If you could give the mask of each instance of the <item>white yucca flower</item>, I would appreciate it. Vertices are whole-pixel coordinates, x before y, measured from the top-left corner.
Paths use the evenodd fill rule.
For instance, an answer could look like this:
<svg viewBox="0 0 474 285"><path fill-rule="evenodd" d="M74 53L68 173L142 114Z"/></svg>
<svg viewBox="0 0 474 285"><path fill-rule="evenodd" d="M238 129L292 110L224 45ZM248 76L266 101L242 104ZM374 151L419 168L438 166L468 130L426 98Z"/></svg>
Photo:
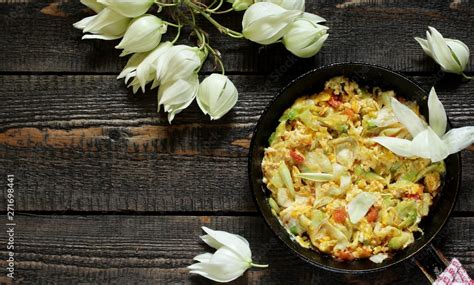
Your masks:
<svg viewBox="0 0 474 285"><path fill-rule="evenodd" d="M104 8L96 15L84 18L80 21L73 24L74 27L80 29L85 33L91 33L83 36L82 39L93 39L112 40L117 39L123 36L129 24L131 19L123 16L108 8Z"/></svg>
<svg viewBox="0 0 474 285"><path fill-rule="evenodd" d="M126 31L121 42L115 47L118 49L123 49L121 56L127 55L131 53L146 52L151 50L158 46L161 40L162 34L166 33L167 25L159 18L153 15L146 14L133 20Z"/></svg>
<svg viewBox="0 0 474 285"><path fill-rule="evenodd" d="M227 76L215 73L209 76L202 81L197 95L197 103L204 114L209 114L212 120L216 120L219 119L226 114L229 110L233 108L238 99L238 92L235 86Z"/></svg>
<svg viewBox="0 0 474 285"><path fill-rule="evenodd" d="M276 4L268 2L259 2L250 6L245 12L242 22L242 32L245 37L246 38L254 42L264 45L272 44L281 39L295 19L303 14L303 12L299 10L288 10Z"/></svg>
<svg viewBox="0 0 474 285"><path fill-rule="evenodd" d="M436 93L434 88L432 88L428 98L429 120L429 126L414 112L409 108L394 98L390 99L393 111L398 120L405 126L412 136L413 140L409 140L392 137L375 137L371 139L380 144L398 155L406 157L413 157L415 156L429 159L433 162L441 161L451 154L458 152L474 143L474 127L470 126L452 129L446 133L447 123L447 118L445 110Z"/></svg>
<svg viewBox="0 0 474 285"><path fill-rule="evenodd" d="M423 39L415 36L415 39L421 46L427 55L434 59L441 67L442 70L451 73L460 74L468 78L463 72L466 68L469 62L470 51L466 44L458 40L454 39L444 38L434 27L427 27L430 29L426 33L427 39Z"/></svg>
<svg viewBox="0 0 474 285"><path fill-rule="evenodd" d="M291 24L289 29L283 38L283 43L287 49L295 55L299 57L306 58L313 56L318 53L329 35L327 33L328 27L318 24L306 19L302 18L300 19L296 19L294 23Z"/></svg>
<svg viewBox="0 0 474 285"><path fill-rule="evenodd" d="M203 226L202 228L207 234L200 237L204 242L217 250L213 254L209 253L205 253L198 255L193 259L199 262L187 267L191 270L190 273L198 274L204 277L217 282L229 282L236 279L242 275L245 271L251 267L268 267L268 265L264 265L254 264L252 260L252 254L247 240L243 237L239 235L233 234L223 231L216 231Z"/></svg>

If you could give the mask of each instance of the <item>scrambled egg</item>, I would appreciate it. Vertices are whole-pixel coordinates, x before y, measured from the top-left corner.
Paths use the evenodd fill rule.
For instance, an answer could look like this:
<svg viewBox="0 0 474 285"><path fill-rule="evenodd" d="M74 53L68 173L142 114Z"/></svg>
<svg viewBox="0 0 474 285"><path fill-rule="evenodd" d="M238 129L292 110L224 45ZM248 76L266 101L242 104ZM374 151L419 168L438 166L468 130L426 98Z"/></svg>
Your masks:
<svg viewBox="0 0 474 285"><path fill-rule="evenodd" d="M279 125L269 139L262 164L264 182L272 193L269 202L273 212L288 231L301 246L315 249L333 256L339 260L351 260L361 258L371 258L375 262L380 262L392 252L404 248L414 242L414 232L422 232L418 225L422 217L428 215L429 208L441 185L442 176L445 171L443 162L433 163L428 159L400 157L370 139L376 136L387 136L411 139L409 132L396 118L390 106L390 98L397 95L392 91L384 91L376 87L369 90L344 77L335 77L325 83L325 89L319 93L299 98L281 117ZM417 103L405 101L400 97L400 101L419 114Z"/></svg>

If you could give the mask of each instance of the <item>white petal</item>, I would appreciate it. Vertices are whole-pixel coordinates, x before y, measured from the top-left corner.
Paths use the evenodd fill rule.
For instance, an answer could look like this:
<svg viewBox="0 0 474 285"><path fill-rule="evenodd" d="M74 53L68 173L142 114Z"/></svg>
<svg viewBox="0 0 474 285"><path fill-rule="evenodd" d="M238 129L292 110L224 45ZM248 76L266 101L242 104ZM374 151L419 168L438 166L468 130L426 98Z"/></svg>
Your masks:
<svg viewBox="0 0 474 285"><path fill-rule="evenodd" d="M136 76L139 82L143 92L145 92L145 85L155 79L156 71L156 62L160 56L161 56L172 46L171 42L167 42L157 45L159 46L149 53L137 67L136 71L138 72Z"/></svg>
<svg viewBox="0 0 474 285"><path fill-rule="evenodd" d="M414 155L412 149L412 142L409 140L391 137L374 137L370 139L372 140L388 149L396 154L400 156L406 157L410 157Z"/></svg>
<svg viewBox="0 0 474 285"><path fill-rule="evenodd" d="M458 73L462 72L462 69L452 56L451 51L442 35L433 27L429 27L430 34L427 35L428 39L428 43L432 52L434 58L441 66L444 70L449 72Z"/></svg>
<svg viewBox="0 0 474 285"><path fill-rule="evenodd" d="M413 38L419 43L424 51L428 56L433 57L427 40L425 39L420 38L418 37Z"/></svg>
<svg viewBox="0 0 474 285"><path fill-rule="evenodd" d="M151 50L155 48L160 43L162 35L166 32L167 27L162 20L155 16L146 14L138 18L135 18L130 24L121 41L116 47L118 49L124 49L124 54L139 52L146 52Z"/></svg>
<svg viewBox="0 0 474 285"><path fill-rule="evenodd" d="M247 262L251 262L251 251L248 243L243 242L244 237L237 237L237 235L233 234L223 231L217 231L210 229L206 227L201 228L210 236L218 242L232 250L235 254L239 255L242 259Z"/></svg>
<svg viewBox="0 0 474 285"><path fill-rule="evenodd" d="M432 86L428 99L429 121L430 127L434 130L436 134L441 137L445 133L447 125L447 118L445 110L443 105L440 101L433 86Z"/></svg>
<svg viewBox="0 0 474 285"><path fill-rule="evenodd" d="M413 139L412 144L412 150L414 155L421 157L430 159L434 162L441 161L449 155L449 151L446 143L429 127L427 129L421 132Z"/></svg>
<svg viewBox="0 0 474 285"><path fill-rule="evenodd" d="M234 271L228 271L222 264L218 264L203 262L199 263L196 263L189 266L188 265L188 269L191 269L190 273L197 274L214 281L219 282L226 283L224 282L229 282L236 279L242 275L248 267L247 268L239 267L234 267L238 270Z"/></svg>
<svg viewBox="0 0 474 285"><path fill-rule="evenodd" d="M158 60L156 64L156 76L158 81L162 84L180 79L189 77L200 69L202 62L201 54L198 48L184 45L176 45L168 49Z"/></svg>
<svg viewBox="0 0 474 285"><path fill-rule="evenodd" d="M451 50L456 56L456 58L459 62L461 69L464 70L467 66L469 62L470 51L467 45L462 42L458 40L452 39L446 39L447 44Z"/></svg>
<svg viewBox="0 0 474 285"><path fill-rule="evenodd" d="M458 152L474 143L474 126L469 126L453 129L447 132L442 138L448 149L449 154Z"/></svg>
<svg viewBox="0 0 474 285"><path fill-rule="evenodd" d="M325 22L327 21L323 18L317 15L311 13L305 12L304 14L303 12L302 18L303 18L317 24L318 23Z"/></svg>
<svg viewBox="0 0 474 285"><path fill-rule="evenodd" d="M121 36L117 36L99 35L91 34L87 34L82 37L83 41L85 39L92 39L109 40L115 40L121 38Z"/></svg>
<svg viewBox="0 0 474 285"><path fill-rule="evenodd" d="M348 213L351 223L355 224L361 220L367 213L372 206L376 201L377 199L375 195L371 193L367 192L361 192L356 196L348 203L347 208Z"/></svg>
<svg viewBox="0 0 474 285"><path fill-rule="evenodd" d="M128 26L130 19L119 14L108 8L105 8L97 14L94 19L87 23L82 32L89 32L95 34L111 37L121 37L125 32Z"/></svg>
<svg viewBox="0 0 474 285"><path fill-rule="evenodd" d="M97 13L104 9L104 5L100 4L97 0L80 0L81 3L91 9Z"/></svg>
<svg viewBox="0 0 474 285"><path fill-rule="evenodd" d="M395 115L399 121L401 123L405 126L412 136L414 137L420 132L426 129L425 123L420 119L416 113L411 110L411 109L394 98L391 98L391 106Z"/></svg>
<svg viewBox="0 0 474 285"><path fill-rule="evenodd" d="M213 255L210 253L205 253L198 255L193 258L193 260L195 260L201 262L209 262L211 259Z"/></svg>
<svg viewBox="0 0 474 285"><path fill-rule="evenodd" d="M224 245L220 243L209 235L204 235L199 237L208 245L216 249L217 249L223 246Z"/></svg>
<svg viewBox="0 0 474 285"><path fill-rule="evenodd" d="M132 18L140 16L146 13L153 3L153 0L98 0L96 1L105 5L124 16Z"/></svg>
<svg viewBox="0 0 474 285"><path fill-rule="evenodd" d="M378 127L386 127L398 122L398 120L395 116L391 109L386 107L381 108L377 113L377 117L371 121Z"/></svg>
<svg viewBox="0 0 474 285"><path fill-rule="evenodd" d="M98 16L96 15L92 16L86 17L79 21L73 24L73 25L75 28L83 30L88 25Z"/></svg>
<svg viewBox="0 0 474 285"><path fill-rule="evenodd" d="M148 54L146 53L136 53L130 57L126 65L122 71L117 78L118 79L124 78L125 77L132 72L137 69L138 66ZM128 81L127 79L126 82Z"/></svg>
<svg viewBox="0 0 474 285"><path fill-rule="evenodd" d="M384 253L379 253L375 255L374 255L369 258L369 260L375 263L382 263L387 257L388 259L388 255Z"/></svg>
<svg viewBox="0 0 474 285"><path fill-rule="evenodd" d="M349 175L344 175L340 177L340 188L343 190L347 190L351 185L351 176Z"/></svg>
<svg viewBox="0 0 474 285"><path fill-rule="evenodd" d="M242 32L247 39L265 45L272 44L281 38L287 31L290 25L296 18L302 14L302 12L297 10L287 10L275 4L266 2L259 2L252 5L247 9L243 17L242 24Z"/></svg>

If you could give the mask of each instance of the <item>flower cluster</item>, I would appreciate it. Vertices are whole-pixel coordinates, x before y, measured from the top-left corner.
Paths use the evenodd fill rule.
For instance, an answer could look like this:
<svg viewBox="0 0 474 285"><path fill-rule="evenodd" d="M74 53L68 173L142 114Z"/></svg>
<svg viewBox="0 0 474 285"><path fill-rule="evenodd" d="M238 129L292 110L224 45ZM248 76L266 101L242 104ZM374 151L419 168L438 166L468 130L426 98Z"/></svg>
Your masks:
<svg viewBox="0 0 474 285"><path fill-rule="evenodd" d="M226 77L220 53L210 45L207 33L196 24L195 17L201 15L223 33L234 38L246 38L262 44L270 44L281 40L288 50L300 57L310 57L317 53L328 36L326 32L328 28L317 23L325 21L321 17L304 12L304 0L227 0L233 7L227 10L221 10L225 0L215 1L209 7L192 0L175 0L162 3L152 0L81 0L82 3L97 13L74 24L74 27L82 30L84 34L83 39L122 40L114 47L122 51L120 56L131 56L117 79L123 78L134 93L141 89L144 93L148 84L151 90L159 87L157 94L158 112L162 107L167 114L170 123L178 113L185 109L196 99L201 110L213 120L221 118L237 103L238 92L234 84ZM219 24L211 15L221 13L246 10L242 21L243 33L234 31ZM215 73L199 82L198 74L208 55L212 55L223 74ZM192 34L197 39L196 46L176 45L183 25L191 26ZM177 29L175 38L171 41L162 42L162 37L170 28ZM154 5L159 14L164 8L171 10L161 18L152 13ZM173 22L163 20L167 15Z"/></svg>

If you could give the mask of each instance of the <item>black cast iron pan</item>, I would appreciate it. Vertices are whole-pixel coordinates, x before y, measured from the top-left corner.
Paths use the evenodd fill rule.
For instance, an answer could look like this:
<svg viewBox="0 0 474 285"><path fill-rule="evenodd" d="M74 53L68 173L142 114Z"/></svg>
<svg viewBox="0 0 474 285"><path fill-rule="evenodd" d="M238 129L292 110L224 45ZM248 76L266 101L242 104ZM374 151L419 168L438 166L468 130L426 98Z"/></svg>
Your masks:
<svg viewBox="0 0 474 285"><path fill-rule="evenodd" d="M253 135L249 156L249 178L252 191L256 202L266 222L271 229L286 246L304 260L313 265L332 271L344 273L366 273L381 270L391 266L408 260L427 246L440 231L448 219L455 203L459 187L461 172L460 158L458 154L451 155L445 160L446 166L446 173L442 189L431 206L429 215L421 221L420 226L425 233L417 237L415 242L380 264L376 264L367 259L344 262L336 261L332 257L310 249L306 249L291 240L289 234L280 224L276 217L272 215L270 206L267 201L270 192L262 181L262 175L261 164L264 152L264 148L268 146L268 139L277 126L279 118L287 108L291 106L298 97L311 94L322 90L325 81L335 76L345 75L363 85L376 86L394 90L398 96L417 101L420 107L421 113L427 118L427 105L426 101L428 94L414 82L399 74L383 67L360 63L341 63L330 65L315 69L297 78L287 85L273 100L267 107L259 120Z"/></svg>

